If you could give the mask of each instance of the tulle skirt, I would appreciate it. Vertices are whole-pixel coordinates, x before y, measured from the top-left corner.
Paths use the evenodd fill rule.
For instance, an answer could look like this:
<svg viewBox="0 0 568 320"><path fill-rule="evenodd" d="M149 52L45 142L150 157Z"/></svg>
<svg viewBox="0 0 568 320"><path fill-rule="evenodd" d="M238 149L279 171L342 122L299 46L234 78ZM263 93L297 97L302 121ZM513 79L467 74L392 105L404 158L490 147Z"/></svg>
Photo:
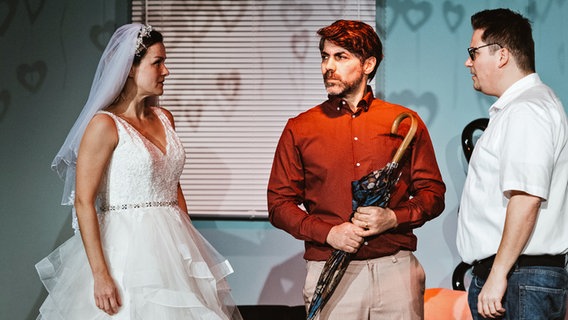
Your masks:
<svg viewBox="0 0 568 320"><path fill-rule="evenodd" d="M156 207L107 212L99 217L102 243L106 260L121 296L122 306L116 315L110 316L97 308L94 301L93 278L80 235L76 234L35 266L49 294L40 309L39 319L85 319L137 319L242 319L230 295L230 290L225 277L233 271L230 265L195 229L187 216L176 207Z"/></svg>

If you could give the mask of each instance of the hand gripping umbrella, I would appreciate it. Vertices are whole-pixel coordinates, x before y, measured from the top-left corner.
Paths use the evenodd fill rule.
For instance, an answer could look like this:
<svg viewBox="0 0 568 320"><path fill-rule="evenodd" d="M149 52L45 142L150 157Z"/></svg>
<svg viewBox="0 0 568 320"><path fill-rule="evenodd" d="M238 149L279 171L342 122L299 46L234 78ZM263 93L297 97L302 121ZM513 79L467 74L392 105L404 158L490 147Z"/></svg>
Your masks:
<svg viewBox="0 0 568 320"><path fill-rule="evenodd" d="M364 176L359 180L352 182L352 192L353 196L352 207L354 213L358 207L365 206L372 206L387 207L389 202L392 190L396 184L400 175L397 169L399 161L416 133L417 125L416 119L412 114L404 112L398 115L393 122L390 134L395 135L398 131L399 123L407 117L411 119L411 125L409 130L391 161L384 168L372 172ZM334 250L326 262L320 276L308 310L307 320L313 320L329 299L342 277L351 259L351 254L341 250Z"/></svg>

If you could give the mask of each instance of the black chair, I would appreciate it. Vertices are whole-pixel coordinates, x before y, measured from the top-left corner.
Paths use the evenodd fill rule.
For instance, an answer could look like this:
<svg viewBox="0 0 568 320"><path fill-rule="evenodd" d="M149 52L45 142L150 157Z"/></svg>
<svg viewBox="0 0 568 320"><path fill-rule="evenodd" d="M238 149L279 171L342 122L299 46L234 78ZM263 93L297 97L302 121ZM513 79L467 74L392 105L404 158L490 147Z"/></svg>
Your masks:
<svg viewBox="0 0 568 320"><path fill-rule="evenodd" d="M472 266L471 265L464 262L460 262L456 267L452 275L452 288L455 290L467 291L465 286L466 282L466 276L468 272Z"/></svg>
<svg viewBox="0 0 568 320"><path fill-rule="evenodd" d="M476 140L474 137L474 135L478 130L483 131L487 128L489 120L488 118L480 118L475 120L474 120L465 126L462 132L461 138L462 146L463 151L467 161L469 162L471 155L473 151Z"/></svg>
<svg viewBox="0 0 568 320"><path fill-rule="evenodd" d="M237 306L244 320L305 320L307 316L305 308L303 305L297 306L273 305L245 305L241 306Z"/></svg>
<svg viewBox="0 0 568 320"><path fill-rule="evenodd" d="M489 120L488 118L480 118L472 121L465 126L462 132L461 138L462 148L468 164L471 157L477 139L475 139L474 134L478 131L483 131L487 128ZM452 275L452 288L455 290L459 290L466 291L465 282L466 276L469 270L472 266L464 262L460 262L456 267Z"/></svg>

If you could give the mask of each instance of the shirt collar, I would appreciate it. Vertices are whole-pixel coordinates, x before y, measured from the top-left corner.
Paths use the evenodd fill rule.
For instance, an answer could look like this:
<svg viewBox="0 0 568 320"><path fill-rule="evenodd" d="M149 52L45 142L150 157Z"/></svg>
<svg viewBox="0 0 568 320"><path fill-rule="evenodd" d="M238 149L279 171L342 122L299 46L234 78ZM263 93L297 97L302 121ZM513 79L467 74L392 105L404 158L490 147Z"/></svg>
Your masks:
<svg viewBox="0 0 568 320"><path fill-rule="evenodd" d="M489 114L492 115L502 110L514 99L529 88L542 83L542 82L537 73L531 73L512 84L498 99L489 109Z"/></svg>
<svg viewBox="0 0 568 320"><path fill-rule="evenodd" d="M366 92L362 99L361 99L357 105L357 111L354 113L358 113L362 111L367 112L371 104L374 99L374 95L371 86L366 86ZM334 96L328 95L328 102L335 110L347 109L350 111L348 104L341 98Z"/></svg>

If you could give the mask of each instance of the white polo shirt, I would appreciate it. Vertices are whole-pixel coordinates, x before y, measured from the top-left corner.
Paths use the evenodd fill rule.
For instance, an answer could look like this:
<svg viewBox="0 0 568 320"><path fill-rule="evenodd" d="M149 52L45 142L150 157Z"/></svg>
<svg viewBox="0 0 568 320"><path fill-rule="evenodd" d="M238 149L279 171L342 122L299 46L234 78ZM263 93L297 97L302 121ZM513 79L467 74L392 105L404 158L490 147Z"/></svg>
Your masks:
<svg viewBox="0 0 568 320"><path fill-rule="evenodd" d="M542 82L537 74L533 73L514 83L491 107L489 111L490 118L489 125L477 142L471 158L462 196L458 215L457 248L464 262L470 263L496 254L502 236L508 201L508 191L517 190L542 198L543 200L534 231L522 253L529 255L552 254L563 254L568 252L568 127L566 113L561 103L551 89Z"/></svg>

